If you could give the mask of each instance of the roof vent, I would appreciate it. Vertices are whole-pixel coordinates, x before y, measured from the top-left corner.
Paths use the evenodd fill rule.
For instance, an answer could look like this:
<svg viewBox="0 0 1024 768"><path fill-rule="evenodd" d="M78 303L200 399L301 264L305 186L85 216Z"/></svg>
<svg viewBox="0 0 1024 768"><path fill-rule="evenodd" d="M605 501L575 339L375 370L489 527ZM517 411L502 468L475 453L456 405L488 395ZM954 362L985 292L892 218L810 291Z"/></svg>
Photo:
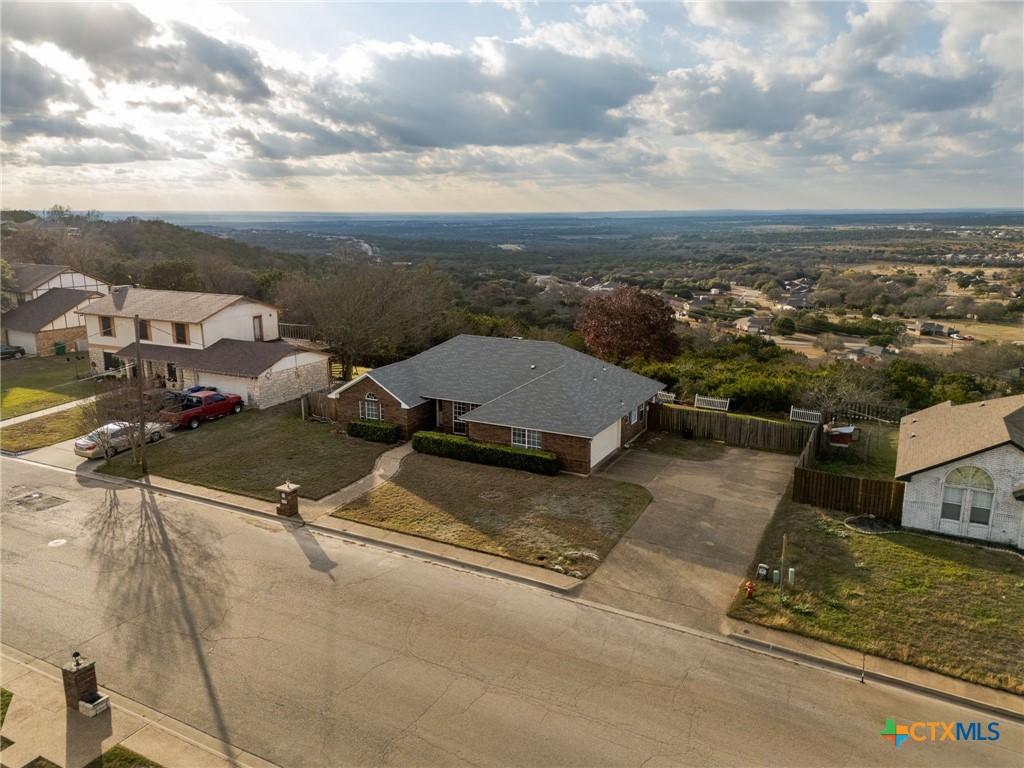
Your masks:
<svg viewBox="0 0 1024 768"><path fill-rule="evenodd" d="M916 437L916 433L912 433L910 436L911 438L915 438Z"/></svg>
<svg viewBox="0 0 1024 768"><path fill-rule="evenodd" d="M986 405L986 401L982 401L980 404L981 407L984 407Z"/></svg>
<svg viewBox="0 0 1024 768"><path fill-rule="evenodd" d="M519 336L513 336L512 338L515 340L523 340L523 337Z"/></svg>
<svg viewBox="0 0 1024 768"><path fill-rule="evenodd" d="M531 364L530 368L532 369L530 370L536 369L536 365L535 364Z"/></svg>
<svg viewBox="0 0 1024 768"><path fill-rule="evenodd" d="M917 423L917 419L916 418L912 418L914 419L911 419L911 423Z"/></svg>

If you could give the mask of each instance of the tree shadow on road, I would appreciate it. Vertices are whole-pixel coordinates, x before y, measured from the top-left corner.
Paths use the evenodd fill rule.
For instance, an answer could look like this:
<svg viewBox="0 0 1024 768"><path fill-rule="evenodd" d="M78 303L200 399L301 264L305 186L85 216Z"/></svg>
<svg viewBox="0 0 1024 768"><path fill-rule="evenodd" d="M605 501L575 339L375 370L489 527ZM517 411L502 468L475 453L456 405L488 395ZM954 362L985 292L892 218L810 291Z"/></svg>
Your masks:
<svg viewBox="0 0 1024 768"><path fill-rule="evenodd" d="M225 586L228 580L216 530L192 515L185 526L178 517L163 514L154 491L107 488L103 503L91 512L86 521L91 534L89 552L105 580L101 594L106 601L104 618L117 623L107 639L117 645L107 652L124 657L125 675L140 689L121 691L130 696L151 699L147 703L192 723L212 718L218 739L230 744L229 732L209 664L203 632L223 622L226 612ZM186 680L196 680L202 688L185 688ZM90 654L102 669L102 654ZM181 691L190 691L182 701Z"/></svg>

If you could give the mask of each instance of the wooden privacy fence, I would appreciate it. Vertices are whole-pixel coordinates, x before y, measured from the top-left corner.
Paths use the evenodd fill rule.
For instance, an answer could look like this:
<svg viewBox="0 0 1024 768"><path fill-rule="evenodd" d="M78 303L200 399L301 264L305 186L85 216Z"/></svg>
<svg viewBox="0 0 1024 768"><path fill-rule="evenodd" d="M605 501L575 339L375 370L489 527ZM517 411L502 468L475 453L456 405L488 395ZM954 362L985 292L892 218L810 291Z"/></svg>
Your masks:
<svg viewBox="0 0 1024 768"><path fill-rule="evenodd" d="M897 481L875 480L837 475L798 466L794 470L793 501L854 514L869 514L898 523L901 519L905 484Z"/></svg>
<svg viewBox="0 0 1024 768"><path fill-rule="evenodd" d="M723 412L717 412L664 404L651 405L648 424L652 429L686 434L696 438L720 441L732 446L796 454L800 454L815 428L809 425L778 422L737 416Z"/></svg>
<svg viewBox="0 0 1024 768"><path fill-rule="evenodd" d="M316 417L327 419L333 422L340 422L339 415L339 401L328 397L327 393L323 392L311 392L306 397L308 402L309 414Z"/></svg>

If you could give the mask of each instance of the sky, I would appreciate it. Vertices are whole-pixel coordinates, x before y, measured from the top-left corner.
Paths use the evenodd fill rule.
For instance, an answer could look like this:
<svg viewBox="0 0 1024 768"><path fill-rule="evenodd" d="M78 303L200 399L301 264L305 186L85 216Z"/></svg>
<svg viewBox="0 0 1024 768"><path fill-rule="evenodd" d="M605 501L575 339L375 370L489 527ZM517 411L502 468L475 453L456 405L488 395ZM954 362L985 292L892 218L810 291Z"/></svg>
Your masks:
<svg viewBox="0 0 1024 768"><path fill-rule="evenodd" d="M56 204L102 211L559 212L646 210L1024 207L1024 2L517 2L222 2L54 3L37 1L0 3L0 98L3 207L42 209Z"/></svg>

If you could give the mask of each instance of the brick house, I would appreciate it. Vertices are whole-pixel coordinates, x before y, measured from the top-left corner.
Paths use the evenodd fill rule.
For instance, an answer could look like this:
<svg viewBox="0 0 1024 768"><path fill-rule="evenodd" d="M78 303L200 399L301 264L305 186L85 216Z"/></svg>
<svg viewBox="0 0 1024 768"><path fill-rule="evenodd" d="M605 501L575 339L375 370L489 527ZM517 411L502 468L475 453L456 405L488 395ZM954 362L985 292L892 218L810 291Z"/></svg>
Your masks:
<svg viewBox="0 0 1024 768"><path fill-rule="evenodd" d="M150 379L164 377L169 387L182 389L197 385L217 387L221 391L240 395L250 407L267 408L329 385L329 355L296 347L280 339L277 307L239 295L153 290L122 286L79 310L86 321L91 362L99 370L118 369L136 359L134 316L140 317L140 343L143 375Z"/></svg>
<svg viewBox="0 0 1024 768"><path fill-rule="evenodd" d="M367 372L329 394L339 401L341 419L367 418L399 424L403 440L420 430L433 430L465 435L473 440L548 450L557 453L562 470L586 475L646 430L648 406L665 385L553 342L461 335L410 359Z"/></svg>
<svg viewBox="0 0 1024 768"><path fill-rule="evenodd" d="M1012 545L1024 550L1024 394L953 407L949 401L903 417L900 425L896 477L906 481L902 519L903 526L958 536Z"/></svg>
<svg viewBox="0 0 1024 768"><path fill-rule="evenodd" d="M63 342L68 350L74 349L77 342L86 340L87 331L83 318L77 311L101 296L99 292L65 288L52 288L34 298L27 300L5 313L0 319L5 343L21 346L31 355L48 356L55 355L55 342Z"/></svg>

